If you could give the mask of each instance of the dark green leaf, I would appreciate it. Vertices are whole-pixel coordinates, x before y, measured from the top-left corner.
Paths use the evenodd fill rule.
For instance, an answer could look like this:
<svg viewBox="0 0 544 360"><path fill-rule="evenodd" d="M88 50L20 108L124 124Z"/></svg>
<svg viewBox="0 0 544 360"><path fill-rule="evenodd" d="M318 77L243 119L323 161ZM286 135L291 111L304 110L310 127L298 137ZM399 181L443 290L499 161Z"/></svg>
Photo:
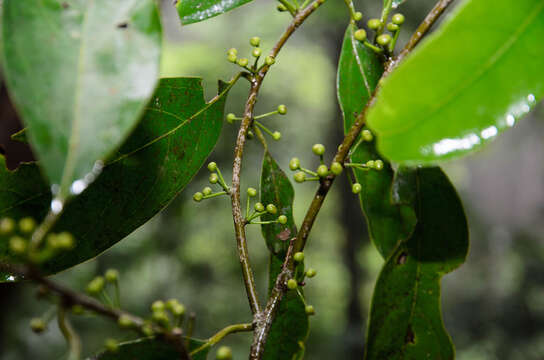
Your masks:
<svg viewBox="0 0 544 360"><path fill-rule="evenodd" d="M103 160L117 148L135 126L146 104L153 93L159 74L161 31L157 8L154 0L133 0L123 1L97 0L93 1L79 0L58 1L54 0L6 0L3 7L4 67L8 88L17 108L29 130L28 136L42 167L50 182L60 186L59 198L63 199L68 196L73 182L91 172L96 160Z"/></svg>
<svg viewBox="0 0 544 360"><path fill-rule="evenodd" d="M172 345L157 339L149 338L144 339L140 339L120 344L119 348L117 352L104 352L97 355L90 360L172 360L176 360L180 358L180 355ZM205 343L203 340L190 339L189 341L188 352L196 349ZM206 360L209 348L207 348L192 356L192 360Z"/></svg>
<svg viewBox="0 0 544 360"><path fill-rule="evenodd" d="M176 5L182 24L186 25L198 22L219 15L252 1L253 0L179 0Z"/></svg>
<svg viewBox="0 0 544 360"><path fill-rule="evenodd" d="M275 204L279 211L276 216L268 215L263 216L262 220L274 220L279 214L287 215L288 221L287 225L274 224L262 225L262 233L270 250L269 279L269 291L273 288L276 278L281 271L290 239L297 233L292 213L294 197L294 190L288 178L269 153L265 151L263 162L261 180L261 202L266 205L270 203ZM304 352L302 344L306 341L309 331L309 319L305 312L305 304L302 291L289 290L282 299L277 310L276 316L270 330L266 344L263 359L269 360L282 359L290 359ZM298 264L296 271L296 280L303 280L304 264Z"/></svg>
<svg viewBox="0 0 544 360"><path fill-rule="evenodd" d="M44 265L44 271L54 273L92 258L122 239L147 221L168 204L187 184L201 167L217 142L222 126L223 111L227 93L230 87L220 86L221 94L212 102L205 104L200 78L178 78L162 80L141 121L127 141L105 166L100 176L84 191L67 204L53 232L70 231L76 239L76 247L71 251L62 254ZM50 195L41 195L29 205L22 200L31 199L49 188L40 177L36 165L24 165L16 172L10 172L4 166L0 166L0 184L7 184L6 189L13 187L4 198L0 198L0 217L9 216L17 219L23 216L32 216L40 221L50 205ZM5 260L10 258L6 250L7 239L0 239L0 256Z"/></svg>
<svg viewBox="0 0 544 360"><path fill-rule="evenodd" d="M440 309L440 280L443 275L452 271L464 262L468 251L468 228L463 208L454 188L440 168L419 168L415 170L402 171L397 174L397 180L403 182L395 195L403 202L414 201L418 222L415 231L408 240L400 242L383 267L374 291L370 316L365 358L369 360L431 359L436 360L450 360L454 358L454 350L451 340L444 327ZM405 194L415 199L405 199Z"/></svg>
<svg viewBox="0 0 544 360"><path fill-rule="evenodd" d="M393 161L407 164L428 163L458 156L477 149L511 126L531 109L544 96L544 68L540 59L544 58L544 48L541 43L544 33L544 0L521 0L514 3L508 0L467 0L462 3L446 23L426 40L385 80L375 104L368 113L368 125L379 134L378 148L383 155Z"/></svg>

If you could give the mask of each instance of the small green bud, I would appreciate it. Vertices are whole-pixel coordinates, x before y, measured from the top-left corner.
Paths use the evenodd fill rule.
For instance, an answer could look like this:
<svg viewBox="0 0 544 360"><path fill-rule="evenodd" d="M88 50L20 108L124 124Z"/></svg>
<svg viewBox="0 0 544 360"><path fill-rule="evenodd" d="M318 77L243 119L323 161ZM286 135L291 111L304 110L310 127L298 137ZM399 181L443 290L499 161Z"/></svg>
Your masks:
<svg viewBox="0 0 544 360"><path fill-rule="evenodd" d="M38 334L43 332L46 328L46 324L44 320L40 318L32 318L30 322L30 326L33 332Z"/></svg>
<svg viewBox="0 0 544 360"><path fill-rule="evenodd" d="M373 18L368 20L367 25L369 29L375 30L379 28L381 24L381 22L380 20L376 18Z"/></svg>
<svg viewBox="0 0 544 360"><path fill-rule="evenodd" d="M171 310L172 314L179 317L179 316L183 316L181 315L185 314L185 308L183 304L177 303Z"/></svg>
<svg viewBox="0 0 544 360"><path fill-rule="evenodd" d="M280 104L277 108L278 113L282 115L288 114L287 113L287 109L286 105Z"/></svg>
<svg viewBox="0 0 544 360"><path fill-rule="evenodd" d="M319 177L325 177L329 174L329 170L326 165L319 165L317 169L317 173Z"/></svg>
<svg viewBox="0 0 544 360"><path fill-rule="evenodd" d="M304 253L302 252L296 252L293 257L294 261L298 262L302 262L304 259Z"/></svg>
<svg viewBox="0 0 544 360"><path fill-rule="evenodd" d="M193 200L196 202L200 202L203 198L204 194L200 192L196 192L193 196Z"/></svg>
<svg viewBox="0 0 544 360"><path fill-rule="evenodd" d="M387 27L387 30L391 32L395 32L399 30L399 25L392 23L388 23L386 27Z"/></svg>
<svg viewBox="0 0 544 360"><path fill-rule="evenodd" d="M365 165L366 165L366 167L370 168L374 168L375 166L375 162L374 160L371 160L367 161Z"/></svg>
<svg viewBox="0 0 544 360"><path fill-rule="evenodd" d="M218 175L215 173L211 173L213 174L210 174L209 178L209 182L212 184L214 184L218 183L219 179Z"/></svg>
<svg viewBox="0 0 544 360"><path fill-rule="evenodd" d="M333 162L331 165L331 172L336 175L340 175L342 173L343 169L342 165L338 162Z"/></svg>
<svg viewBox="0 0 544 360"><path fill-rule="evenodd" d="M239 58L237 62L239 66L244 67L248 65L249 64L249 60L246 58L241 58L240 60Z"/></svg>
<svg viewBox="0 0 544 360"><path fill-rule="evenodd" d="M145 323L147 324L142 325L141 330L144 335L148 336L152 336L153 334L153 326L152 328L151 324Z"/></svg>
<svg viewBox="0 0 544 360"><path fill-rule="evenodd" d="M273 214L273 215L277 213L277 207L273 204L268 204L266 207L266 211L271 214Z"/></svg>
<svg viewBox="0 0 544 360"><path fill-rule="evenodd" d="M227 55L227 60L232 63L236 63L237 61L237 56L234 54L231 53Z"/></svg>
<svg viewBox="0 0 544 360"><path fill-rule="evenodd" d="M120 315L118 319L118 325L122 328L129 328L133 326L134 324L130 316L123 314L124 315Z"/></svg>
<svg viewBox="0 0 544 360"><path fill-rule="evenodd" d="M312 305L308 305L305 307L305 311L307 315L313 315L315 314L315 310L313 306Z"/></svg>
<svg viewBox="0 0 544 360"><path fill-rule="evenodd" d="M287 9L283 4L278 4L277 6L277 10L280 12L284 12L288 10Z"/></svg>
<svg viewBox="0 0 544 360"><path fill-rule="evenodd" d="M28 234L32 232L36 227L36 223L34 219L29 217L24 217L26 218L22 218L19 222L19 229L24 233Z"/></svg>
<svg viewBox="0 0 544 360"><path fill-rule="evenodd" d="M212 190L210 187L205 187L202 191L203 195L207 196L211 194L212 194L213 191Z"/></svg>
<svg viewBox="0 0 544 360"><path fill-rule="evenodd" d="M257 190L254 188L251 187L247 189L247 193L249 197L255 197L257 194Z"/></svg>
<svg viewBox="0 0 544 360"><path fill-rule="evenodd" d="M178 300L176 299L170 299L165 303L165 307L170 310L171 310L176 306L180 304Z"/></svg>
<svg viewBox="0 0 544 360"><path fill-rule="evenodd" d="M405 19L404 15L400 13L399 13L392 15L392 23L398 25L402 25L404 23Z"/></svg>
<svg viewBox="0 0 544 360"><path fill-rule="evenodd" d="M253 139L254 135L252 131L250 130L249 129L246 135L247 139Z"/></svg>
<svg viewBox="0 0 544 360"><path fill-rule="evenodd" d="M227 114L226 119L228 123L232 124L236 119L236 115L232 113L228 113L230 114Z"/></svg>
<svg viewBox="0 0 544 360"><path fill-rule="evenodd" d="M86 291L91 295L95 295L99 293L103 290L105 283L104 278L101 276L96 276L87 286Z"/></svg>
<svg viewBox="0 0 544 360"><path fill-rule="evenodd" d="M275 141L279 141L281 138L281 133L279 131L275 131L272 135L272 137Z"/></svg>
<svg viewBox="0 0 544 360"><path fill-rule="evenodd" d="M292 158L289 163L289 168L293 171L294 171L300 168L300 161L299 159L295 157L296 158Z"/></svg>
<svg viewBox="0 0 544 360"><path fill-rule="evenodd" d="M382 170L384 166L384 164L382 160L378 159L379 160L375 160L374 167L377 170Z"/></svg>
<svg viewBox="0 0 544 360"><path fill-rule="evenodd" d="M362 190L362 185L359 183L354 183L352 186L352 192L355 194L359 194Z"/></svg>
<svg viewBox="0 0 544 360"><path fill-rule="evenodd" d="M152 316L152 320L159 324L163 325L167 325L169 323L170 319L169 319L167 314L163 311L156 311L158 312L153 312Z"/></svg>
<svg viewBox="0 0 544 360"><path fill-rule="evenodd" d="M390 43L392 39L390 35L388 34L383 34L379 36L378 36L376 40L376 42L380 45L385 46Z"/></svg>
<svg viewBox="0 0 544 360"><path fill-rule="evenodd" d="M232 351L230 347L225 346L221 346L218 350L216 354L216 359L219 360L231 360L232 358Z"/></svg>
<svg viewBox="0 0 544 360"><path fill-rule="evenodd" d="M105 277L106 281L110 283L114 283L118 281L119 277L119 272L115 269L108 269L105 274Z"/></svg>
<svg viewBox="0 0 544 360"><path fill-rule="evenodd" d="M207 167L210 172L215 172L217 169L217 164L214 162L210 162Z"/></svg>
<svg viewBox="0 0 544 360"><path fill-rule="evenodd" d="M76 304L77 305L73 305L71 309L72 313L76 315L82 315L84 313L84 309L82 305Z"/></svg>
<svg viewBox="0 0 544 360"><path fill-rule="evenodd" d="M312 150L314 154L320 156L324 154L325 150L325 146L321 144L315 144L314 146L313 144Z"/></svg>
<svg viewBox="0 0 544 360"><path fill-rule="evenodd" d="M0 235L5 235L10 233L14 231L15 227L15 222L13 219L9 218L2 218L0 221Z"/></svg>
<svg viewBox="0 0 544 360"><path fill-rule="evenodd" d="M11 252L17 255L21 255L25 253L27 249L27 244L26 240L19 236L14 236L9 239L9 248Z"/></svg>
<svg viewBox="0 0 544 360"><path fill-rule="evenodd" d="M258 37L252 37L250 40L250 45L251 45L255 47L259 46L260 44L261 39Z"/></svg>
<svg viewBox="0 0 544 360"><path fill-rule="evenodd" d="M298 286L298 284L296 280L294 279L290 279L287 281L287 285L288 289L293 290L297 288Z"/></svg>
<svg viewBox="0 0 544 360"><path fill-rule="evenodd" d="M285 225L286 224L288 220L287 216L283 215L280 215L277 220L279 221L277 222L283 225Z"/></svg>
<svg viewBox="0 0 544 360"><path fill-rule="evenodd" d="M274 64L275 64L275 58L272 56L267 56L265 59L265 61L266 65L271 66Z"/></svg>
<svg viewBox="0 0 544 360"><path fill-rule="evenodd" d="M154 312L161 312L165 310L165 304L163 301L159 300L155 301L154 301L151 306L151 310Z"/></svg>
<svg viewBox="0 0 544 360"><path fill-rule="evenodd" d="M363 18L363 14L360 12L355 12L353 17L355 21L359 21Z"/></svg>
<svg viewBox="0 0 544 360"><path fill-rule="evenodd" d="M306 276L309 278L311 278L315 277L316 273L316 270L312 268L309 268L306 272Z"/></svg>
<svg viewBox="0 0 544 360"><path fill-rule="evenodd" d="M238 53L237 49L235 48L230 48L227 52L227 54L232 54L236 56Z"/></svg>
<svg viewBox="0 0 544 360"><path fill-rule="evenodd" d="M266 211L265 210L265 208L263 204L259 202L257 202L254 206L255 211L260 212Z"/></svg>
<svg viewBox="0 0 544 360"><path fill-rule="evenodd" d="M365 30L364 29L360 29L356 31L355 31L354 35L355 39L359 41L363 41L366 40L367 36L367 34Z"/></svg>
<svg viewBox="0 0 544 360"><path fill-rule="evenodd" d="M262 54L262 50L259 48L254 48L252 52L252 56L256 58L260 57Z"/></svg>
<svg viewBox="0 0 544 360"><path fill-rule="evenodd" d="M362 135L361 135L363 140L367 142L369 142L373 140L373 135L371 131L367 129L366 129L362 131Z"/></svg>
<svg viewBox="0 0 544 360"><path fill-rule="evenodd" d="M107 351L110 352L114 353L118 351L119 347L117 340L116 340L112 338L109 338L105 340L105 344L104 344Z"/></svg>
<svg viewBox="0 0 544 360"><path fill-rule="evenodd" d="M66 232L62 232L62 233L56 235L55 238L55 244L54 248L61 250L68 250L73 248L75 242L73 237L70 233Z"/></svg>
<svg viewBox="0 0 544 360"><path fill-rule="evenodd" d="M303 172L301 171L294 174L294 179L297 183L301 183L305 181L306 177L306 174Z"/></svg>

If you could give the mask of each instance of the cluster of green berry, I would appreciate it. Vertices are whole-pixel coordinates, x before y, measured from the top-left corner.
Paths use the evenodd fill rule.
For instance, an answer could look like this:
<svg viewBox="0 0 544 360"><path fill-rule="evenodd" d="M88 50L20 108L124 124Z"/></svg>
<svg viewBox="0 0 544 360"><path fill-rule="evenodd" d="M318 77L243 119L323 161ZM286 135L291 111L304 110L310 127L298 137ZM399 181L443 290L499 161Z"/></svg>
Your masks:
<svg viewBox="0 0 544 360"><path fill-rule="evenodd" d="M97 298L106 305L110 307L114 307L119 308L120 304L119 272L115 269L108 269L103 276L101 275L95 277L87 284L86 291L89 295ZM109 291L113 291L113 301L111 295Z"/></svg>
<svg viewBox="0 0 544 360"><path fill-rule="evenodd" d="M196 192L193 196L193 200L197 202L207 199L213 198L219 196L226 195L230 194L230 187L226 183L222 174L220 170L215 162L210 162L207 167L211 173L209 177L209 181L212 185L219 184L222 190L217 192L213 192L212 188L207 186L200 192Z"/></svg>
<svg viewBox="0 0 544 360"><path fill-rule="evenodd" d="M59 252L70 250L74 247L75 243L73 236L69 232L53 233L47 234L45 246L39 247L32 246L30 239L37 226L36 221L30 217L21 218L17 223L14 219L8 217L0 219L0 236L9 236L9 251L13 256L18 258L22 261L34 264L39 264L45 262Z"/></svg>
<svg viewBox="0 0 544 360"><path fill-rule="evenodd" d="M259 120L270 116L279 114L280 115L287 115L287 107L282 104L278 105L277 109L273 111L260 115L253 117L251 127L247 134L247 138L253 138L254 135L251 129L255 130L255 126L257 127L269 135L275 140L277 141L281 139L281 133L278 131L272 131L263 124ZM239 121L244 118L238 117L233 113L229 113L226 117L227 122L231 124L235 121Z"/></svg>
<svg viewBox="0 0 544 360"><path fill-rule="evenodd" d="M375 45L367 41L367 32L363 29L359 29L354 32L354 38L362 43L370 49L380 54L385 51L392 54L399 35L401 27L405 20L405 18L403 14L398 13L393 15L390 22L386 24L382 19L374 18L368 20L367 25L368 28L375 31ZM363 17L361 12L352 13L352 19L355 21L360 21ZM384 33L384 29L390 32L390 34Z"/></svg>
<svg viewBox="0 0 544 360"><path fill-rule="evenodd" d="M259 37L253 37L248 41L253 48L251 54L253 58L255 58L254 64L250 66L249 63L250 62L248 58L238 58L238 52L236 48L232 48L227 51L227 60L238 65L252 74L255 74L259 71L265 66L272 66L275 62L275 58L270 55L266 56L263 64L259 67L258 61L262 55L262 49L260 48L261 40Z"/></svg>
<svg viewBox="0 0 544 360"><path fill-rule="evenodd" d="M247 189L247 200L246 213L245 224L269 224L278 223L284 225L288 222L287 216L282 214L279 215L276 220L262 221L256 221L255 219L267 214L274 215L278 215L278 210L275 204L269 204L265 206L260 202L256 202L253 207L254 211L250 214L251 202L251 198L257 197L257 190L251 187Z"/></svg>
<svg viewBox="0 0 544 360"><path fill-rule="evenodd" d="M315 277L317 273L315 269L309 268L304 271L301 282L297 281L298 275L298 265L295 269L295 274L293 278L287 280L286 285L289 290L294 290L299 291L299 286L305 286L304 278L311 278ZM296 263L301 264L304 260L305 256L303 252L297 252L293 255L293 259ZM305 303L305 311L307 315L314 315L315 311L314 307ZM304 301L304 296L299 292L299 293Z"/></svg>
<svg viewBox="0 0 544 360"><path fill-rule="evenodd" d="M312 148L312 152L320 158L320 164L315 171L314 171L301 167L300 160L296 157L291 159L289 163L289 168L293 171L300 170L294 174L294 180L299 183L307 181L317 181L328 176L329 174L340 175L343 170L343 166L338 162L333 162L330 167L330 168L325 165L324 160L325 146L321 144L315 144ZM308 174L312 177L307 177Z"/></svg>

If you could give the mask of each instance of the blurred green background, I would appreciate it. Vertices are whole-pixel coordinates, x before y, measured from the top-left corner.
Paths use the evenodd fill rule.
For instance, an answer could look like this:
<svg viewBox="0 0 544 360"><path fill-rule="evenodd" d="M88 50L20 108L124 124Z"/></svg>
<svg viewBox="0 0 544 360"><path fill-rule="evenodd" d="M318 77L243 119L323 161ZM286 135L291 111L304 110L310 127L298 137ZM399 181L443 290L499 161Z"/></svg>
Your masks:
<svg viewBox="0 0 544 360"><path fill-rule="evenodd" d="M456 345L458 360L519 359L544 360L544 176L543 113L541 107L480 153L446 164L445 168L461 195L467 212L471 234L471 251L466 265L443 279L443 308L445 323ZM186 189L165 211L98 258L57 275L55 279L81 290L97 274L113 266L121 271L122 307L143 316L149 314L149 304L156 299L179 298L196 316L196 337L206 338L228 324L251 321L237 257L229 200L225 198L195 204L190 196L207 184L207 172L204 168ZM307 347L307 359L361 359L366 322L373 285L383 262L369 241L357 199L349 191L347 179L343 175L336 184L319 217L306 250L307 264L318 269L318 275L305 288L307 301L315 306L317 315L311 318L311 332ZM281 53L264 84L256 113L269 112L282 102L290 108L287 116L270 118L266 122L271 128L282 132L282 141L271 144L271 152L286 170L290 156L298 156L307 167L316 167L316 159L311 153L312 144L319 142L327 144L329 157L341 138L341 118L335 94L336 65L348 15L343 0L330 0L296 32ZM264 53L271 48L290 20L289 14L275 12L276 2L272 0L257 0L234 11L204 22L181 28L169 0L162 2L165 30L165 47L162 76L198 76L203 78L208 99L215 95L217 79L230 79L238 69L226 61L226 49L233 47L249 57L251 36L261 36ZM0 360L61 359L65 357L65 344L54 321L44 335L34 336L28 325L30 318L46 311L50 305L35 300L35 288L26 284L0 284ZM105 319L83 316L72 319L84 342L84 354L89 355L101 350L105 337L129 340L133 334L120 332ZM0 108L0 138L12 166L19 160L29 158L29 151L9 141L9 134L17 130L16 117L2 88ZM267 292L267 253L259 228L255 226L248 231L250 251L261 297ZM225 123L223 134L212 157L229 179L237 126ZM399 8L407 17L401 45L432 6L432 0L409 0ZM258 187L262 149L258 143L250 142L247 148L242 186ZM315 183L296 184L295 216L299 224L315 190ZM227 112L241 113L248 90L248 83L240 80L228 99ZM233 347L236 359L247 358L251 337L249 333L230 335L223 343ZM354 1L366 19L380 15L382 0Z"/></svg>

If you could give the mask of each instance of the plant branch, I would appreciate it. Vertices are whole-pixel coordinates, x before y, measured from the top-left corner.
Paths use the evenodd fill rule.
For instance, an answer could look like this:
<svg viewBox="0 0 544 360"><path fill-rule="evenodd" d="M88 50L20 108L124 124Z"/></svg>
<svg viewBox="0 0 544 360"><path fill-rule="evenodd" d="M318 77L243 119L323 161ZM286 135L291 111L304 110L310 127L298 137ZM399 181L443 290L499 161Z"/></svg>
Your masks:
<svg viewBox="0 0 544 360"><path fill-rule="evenodd" d="M79 360L81 353L81 343L80 339L78 335L73 328L67 316L65 306L61 303L58 307L58 311L57 320L59 328L61 332L65 338L67 342L69 347L69 351L68 360Z"/></svg>
<svg viewBox="0 0 544 360"><path fill-rule="evenodd" d="M190 356L193 356L199 352L205 349L214 345L220 341L226 336L233 333L251 331L253 330L253 325L248 323L244 324L237 324L228 326L218 332L207 340L205 344L202 345L195 350L191 351Z"/></svg>

